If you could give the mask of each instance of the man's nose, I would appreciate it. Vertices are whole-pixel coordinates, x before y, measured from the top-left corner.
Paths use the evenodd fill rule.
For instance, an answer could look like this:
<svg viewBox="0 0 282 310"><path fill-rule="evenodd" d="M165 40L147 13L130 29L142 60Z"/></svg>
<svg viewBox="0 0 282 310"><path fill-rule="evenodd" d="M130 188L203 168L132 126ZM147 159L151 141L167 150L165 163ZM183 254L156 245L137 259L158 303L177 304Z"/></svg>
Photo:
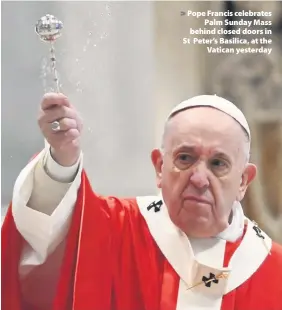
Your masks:
<svg viewBox="0 0 282 310"><path fill-rule="evenodd" d="M209 185L209 181L208 177L207 168L202 165L197 167L196 167L192 173L190 179L190 181L196 188L201 189L207 188Z"/></svg>

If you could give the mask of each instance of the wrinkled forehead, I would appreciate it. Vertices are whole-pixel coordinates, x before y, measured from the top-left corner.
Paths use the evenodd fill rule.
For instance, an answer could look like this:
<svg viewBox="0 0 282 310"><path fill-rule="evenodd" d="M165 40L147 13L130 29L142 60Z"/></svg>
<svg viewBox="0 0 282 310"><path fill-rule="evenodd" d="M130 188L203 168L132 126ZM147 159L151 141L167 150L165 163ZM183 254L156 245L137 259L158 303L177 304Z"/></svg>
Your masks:
<svg viewBox="0 0 282 310"><path fill-rule="evenodd" d="M242 142L246 142L247 138L246 134L240 124L230 116L219 110L209 107L194 107L179 112L174 115L168 120L165 131L164 143L170 148L175 148L177 145L185 142L194 144L198 142L211 147L223 147L227 148L231 146L237 145Z"/></svg>

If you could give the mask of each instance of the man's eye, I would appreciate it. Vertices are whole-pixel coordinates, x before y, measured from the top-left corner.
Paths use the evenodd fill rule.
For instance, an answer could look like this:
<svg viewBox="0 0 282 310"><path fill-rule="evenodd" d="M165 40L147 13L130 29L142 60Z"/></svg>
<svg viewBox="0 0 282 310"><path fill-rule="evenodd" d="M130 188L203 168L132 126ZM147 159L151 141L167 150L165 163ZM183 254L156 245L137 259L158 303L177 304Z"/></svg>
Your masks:
<svg viewBox="0 0 282 310"><path fill-rule="evenodd" d="M219 159L213 159L211 162L211 164L213 168L222 169L228 168L228 167L227 163L223 160Z"/></svg>
<svg viewBox="0 0 282 310"><path fill-rule="evenodd" d="M186 169L191 166L194 162L194 158L188 154L182 153L180 154L178 154L174 162L175 166L182 170Z"/></svg>
<svg viewBox="0 0 282 310"><path fill-rule="evenodd" d="M186 154L179 154L178 156L178 160L184 162L192 162L193 159L190 155Z"/></svg>

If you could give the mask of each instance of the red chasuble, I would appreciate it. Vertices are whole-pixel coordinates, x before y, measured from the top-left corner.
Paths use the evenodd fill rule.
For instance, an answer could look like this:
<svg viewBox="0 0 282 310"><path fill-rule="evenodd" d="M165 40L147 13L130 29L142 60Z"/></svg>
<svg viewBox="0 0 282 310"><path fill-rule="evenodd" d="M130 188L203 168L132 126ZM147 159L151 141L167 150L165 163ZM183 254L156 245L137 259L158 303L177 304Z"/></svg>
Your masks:
<svg viewBox="0 0 282 310"><path fill-rule="evenodd" d="M254 224L246 219L244 238L234 243L227 242L215 238L195 240L190 240L171 223L166 208L160 196L142 197L131 199L118 199L114 197L100 197L94 194L84 171L71 226L66 241L66 248L53 306L52 310L206 310L282 310L282 248L271 241L269 237ZM22 299L18 274L18 269L23 241L15 226L10 207L2 229L2 310L35 310Z"/></svg>

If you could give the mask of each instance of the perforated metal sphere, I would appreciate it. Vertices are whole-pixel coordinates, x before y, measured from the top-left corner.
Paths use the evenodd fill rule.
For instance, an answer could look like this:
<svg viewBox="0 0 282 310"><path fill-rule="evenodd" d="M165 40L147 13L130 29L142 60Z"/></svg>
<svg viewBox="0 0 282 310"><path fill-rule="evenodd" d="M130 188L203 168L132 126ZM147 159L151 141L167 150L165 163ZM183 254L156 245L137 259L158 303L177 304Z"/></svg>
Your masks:
<svg viewBox="0 0 282 310"><path fill-rule="evenodd" d="M63 23L55 17L53 15L47 14L39 19L35 27L35 32L39 35L40 39L46 42L50 42L54 41L61 36L61 32L63 28Z"/></svg>

